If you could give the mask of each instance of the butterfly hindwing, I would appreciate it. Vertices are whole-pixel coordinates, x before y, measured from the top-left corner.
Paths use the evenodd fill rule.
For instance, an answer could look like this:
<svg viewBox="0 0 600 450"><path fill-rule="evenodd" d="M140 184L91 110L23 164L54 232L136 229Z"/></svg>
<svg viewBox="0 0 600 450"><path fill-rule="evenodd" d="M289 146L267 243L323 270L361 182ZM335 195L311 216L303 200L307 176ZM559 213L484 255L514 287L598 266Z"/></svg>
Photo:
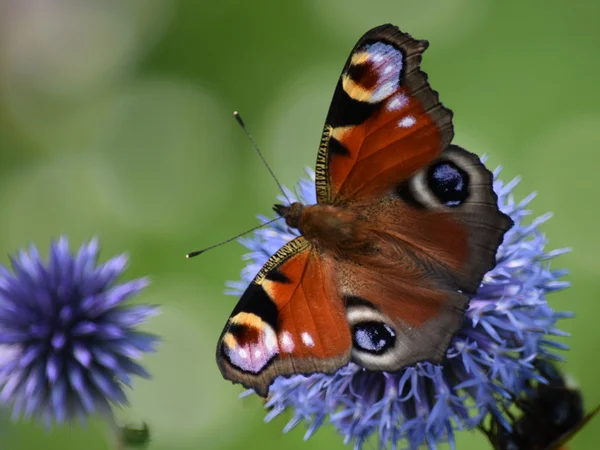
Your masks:
<svg viewBox="0 0 600 450"><path fill-rule="evenodd" d="M223 331L217 347L217 362L224 377L254 390L265 397L274 378L298 373L333 372L350 360L351 340L349 327L344 314L343 303L334 284L333 274L326 272L328 266L322 263L320 256L304 238L298 237L281 248L264 266L242 296Z"/></svg>
<svg viewBox="0 0 600 450"><path fill-rule="evenodd" d="M359 203L354 206L363 212L364 220L371 224L373 229L377 228L383 242L395 242L414 254L414 261L425 269L425 280L442 279L446 288L472 294L477 290L484 274L495 265L496 252L503 239L505 233L512 225L512 220L498 209L496 194L493 189L493 176L477 156L455 145L449 145L433 163L417 172L414 176L392 188L387 196L382 196L378 202Z"/></svg>
<svg viewBox="0 0 600 450"><path fill-rule="evenodd" d="M495 266L497 249L502 242L506 231L512 227L513 223L509 217L499 210L497 196L493 189L493 175L484 165L478 156L456 145L449 145L432 164L420 171L399 189L395 194L410 197L412 204L406 207L414 221L420 221L420 226L411 226L412 233L408 233L414 244L426 251L424 257L436 272L448 278L450 286L473 295L479 286L483 275ZM426 236L419 236L417 230L422 226L421 230L427 230ZM433 259L437 259L438 264L434 263Z"/></svg>
<svg viewBox="0 0 600 450"><path fill-rule="evenodd" d="M421 361L442 362L451 339L458 328L462 325L464 310L468 300L467 296L458 292L446 290L433 282L423 283L418 282L417 265L413 266L414 271L409 270L402 272L366 259L362 262L373 262L366 265L344 264L339 268L345 289L343 293L346 300L347 318L352 331L353 341L352 361L370 370L393 372ZM409 261L399 262L409 268Z"/></svg>

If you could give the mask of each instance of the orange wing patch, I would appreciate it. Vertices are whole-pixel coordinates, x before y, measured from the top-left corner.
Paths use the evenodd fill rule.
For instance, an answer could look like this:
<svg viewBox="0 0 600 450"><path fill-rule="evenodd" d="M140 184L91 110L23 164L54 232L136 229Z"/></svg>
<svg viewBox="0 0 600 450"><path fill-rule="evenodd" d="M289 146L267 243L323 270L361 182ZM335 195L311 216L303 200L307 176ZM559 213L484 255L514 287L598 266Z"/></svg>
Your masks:
<svg viewBox="0 0 600 450"><path fill-rule="evenodd" d="M284 376L296 373L333 372L349 361L352 343L348 324L346 320L343 300L337 292L334 274L330 273L317 252L300 236L281 248L267 263L242 296L223 331L217 350L217 362L225 378L253 389L260 395L266 396L270 385L277 376Z"/></svg>
<svg viewBox="0 0 600 450"><path fill-rule="evenodd" d="M292 280L298 280L298 283L277 284L275 289L271 288L272 297L279 309L279 329L278 334L282 358L291 357L305 359L315 358L326 359L342 355L349 350L351 343L349 328L345 316L343 301L333 283L335 278L333 274L325 272L326 268L322 263L317 251L313 251L304 256L304 261L296 260L287 262L281 266L281 272ZM319 371L315 365L312 370Z"/></svg>
<svg viewBox="0 0 600 450"><path fill-rule="evenodd" d="M230 318L228 331L222 337L224 350L232 365L238 367L240 370L251 373L259 373L270 361L278 352L276 335L274 329L257 315L252 313L241 312Z"/></svg>
<svg viewBox="0 0 600 450"><path fill-rule="evenodd" d="M406 89L402 89L384 103L382 110L362 125L335 128L332 132L332 138L348 151L348 158L336 158L329 171L332 189L341 199L353 199L368 190L370 197L380 195L387 189L400 181L410 178L414 173L434 160L442 150L441 136L433 119L425 113L420 103L406 94Z"/></svg>

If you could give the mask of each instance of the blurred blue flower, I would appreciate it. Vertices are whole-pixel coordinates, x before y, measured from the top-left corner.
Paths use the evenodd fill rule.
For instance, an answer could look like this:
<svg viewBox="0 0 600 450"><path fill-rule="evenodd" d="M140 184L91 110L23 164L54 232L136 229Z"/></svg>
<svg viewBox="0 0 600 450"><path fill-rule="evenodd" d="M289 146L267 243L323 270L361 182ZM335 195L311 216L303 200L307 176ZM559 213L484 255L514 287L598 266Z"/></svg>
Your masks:
<svg viewBox="0 0 600 450"><path fill-rule="evenodd" d="M86 416L94 413L111 414L111 405L123 405L128 403L122 385L131 386L131 374L149 378L149 373L135 361L146 352L153 351L158 337L138 331L134 328L159 311L157 307L144 305L123 305L124 301L137 294L149 283L146 278L120 283L115 282L126 267L128 258L124 255L117 256L103 264L97 264L99 245L95 239L82 246L76 256L71 253L67 239L63 237L51 245L47 264L42 260L35 246L31 246L28 252L22 250L11 260L13 271L0 264L0 401L13 405L13 418L37 416L50 426L53 421L60 423L78 419L84 421Z"/></svg>
<svg viewBox="0 0 600 450"><path fill-rule="evenodd" d="M546 238L537 228L551 216L546 214L525 225L524 220L529 213L525 208L536 194L532 194L517 204L511 192L518 183L518 178L506 184L497 180L500 167L494 173L494 186L500 209L512 218L514 225L507 233L497 253L497 266L486 274L466 313L463 327L455 337L449 348L443 366L420 363L396 373L372 373L351 363L332 375L317 374L276 379L272 385L266 407L270 411L264 420L269 421L287 410L293 411L293 416L285 428L285 433L301 422L307 423L306 440L328 419L344 437L346 443L353 442L355 449L360 449L371 436L382 447L397 448L403 439L411 449L423 444L435 449L436 443L446 441L454 448L454 430L475 428L487 413L493 414L504 426L509 426L501 412L501 405L510 403L510 392L521 392L528 380L542 378L531 363L537 357L562 360L553 350L568 348L548 337L568 335L555 328L555 321L573 314L554 311L546 302L545 294L568 287L569 283L558 280L568 272L564 270L550 270L548 261L568 250L545 251ZM281 221L277 221L268 227L255 232L253 237L239 240L251 251L245 257L248 262L241 275L242 281L228 283L230 295L240 295L269 257L285 243L297 235ZM308 169L309 179L300 180L296 195L286 190L291 201L315 204L314 173ZM258 216L263 223L270 219Z"/></svg>

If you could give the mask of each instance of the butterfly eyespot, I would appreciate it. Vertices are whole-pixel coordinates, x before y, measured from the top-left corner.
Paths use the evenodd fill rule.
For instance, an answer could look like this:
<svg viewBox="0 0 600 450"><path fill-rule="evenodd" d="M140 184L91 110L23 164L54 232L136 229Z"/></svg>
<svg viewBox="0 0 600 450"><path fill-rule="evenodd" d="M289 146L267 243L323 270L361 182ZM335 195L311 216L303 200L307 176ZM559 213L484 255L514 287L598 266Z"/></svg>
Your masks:
<svg viewBox="0 0 600 450"><path fill-rule="evenodd" d="M344 91L354 100L367 103L376 104L391 96L400 87L400 78L403 66L403 55L401 51L392 45L382 42L375 42L362 48L354 54L346 71L342 77Z"/></svg>
<svg viewBox="0 0 600 450"><path fill-rule="evenodd" d="M428 169L426 178L428 186L435 197L443 204L450 207L455 207L459 206L466 201L469 195L469 187L470 181L468 173L459 167L453 161L443 161L433 165Z"/></svg>
<svg viewBox="0 0 600 450"><path fill-rule="evenodd" d="M242 316L243 320L238 323L230 320L231 325L223 337L221 348L221 353L229 362L233 366L239 370L250 373L259 373L266 367L279 352L277 338L273 329L268 324L254 318L250 321L246 316Z"/></svg>
<svg viewBox="0 0 600 450"><path fill-rule="evenodd" d="M372 89L377 82L376 74L371 73L370 66L367 61L363 63L351 65L348 69L348 76L354 81L361 84L363 88L368 89Z"/></svg>
<svg viewBox="0 0 600 450"><path fill-rule="evenodd" d="M377 355L384 353L394 346L396 334L391 327L384 323L372 321L373 322L366 322L355 325L352 330L353 342L355 347L363 351Z"/></svg>

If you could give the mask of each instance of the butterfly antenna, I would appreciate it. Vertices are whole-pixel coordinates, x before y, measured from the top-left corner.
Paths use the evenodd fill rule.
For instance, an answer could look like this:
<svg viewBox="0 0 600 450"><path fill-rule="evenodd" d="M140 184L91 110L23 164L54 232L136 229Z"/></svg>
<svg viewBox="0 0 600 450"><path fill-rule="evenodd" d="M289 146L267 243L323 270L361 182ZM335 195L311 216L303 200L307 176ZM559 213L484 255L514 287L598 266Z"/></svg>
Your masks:
<svg viewBox="0 0 600 450"><path fill-rule="evenodd" d="M282 218L283 217L278 217L266 222L261 224L226 240L208 247L201 250L191 252L185 255L187 259L191 258L199 255L207 251L225 244L237 239L243 236L256 230L266 226Z"/></svg>
<svg viewBox="0 0 600 450"><path fill-rule="evenodd" d="M265 159L259 148L251 135L248 131L242 118L238 111L234 111L233 115L238 123L241 127L251 142L251 143L258 154L274 180L288 202L288 205L292 203L285 191L268 164Z"/></svg>

